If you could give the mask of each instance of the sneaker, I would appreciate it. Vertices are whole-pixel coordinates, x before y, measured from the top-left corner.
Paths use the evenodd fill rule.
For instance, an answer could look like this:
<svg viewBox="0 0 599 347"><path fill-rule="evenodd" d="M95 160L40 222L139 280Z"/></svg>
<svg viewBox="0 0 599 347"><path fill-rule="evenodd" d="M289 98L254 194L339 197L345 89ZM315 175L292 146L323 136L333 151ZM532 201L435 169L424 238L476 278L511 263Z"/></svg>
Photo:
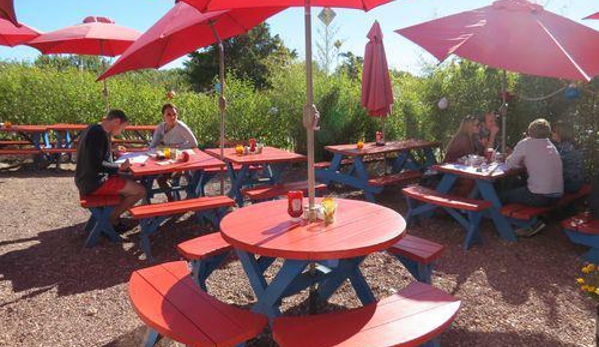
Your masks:
<svg viewBox="0 0 599 347"><path fill-rule="evenodd" d="M522 228L515 230L515 232L518 236L523 237L531 237L535 235L541 231L545 228L546 224L540 221L531 227L527 228Z"/></svg>

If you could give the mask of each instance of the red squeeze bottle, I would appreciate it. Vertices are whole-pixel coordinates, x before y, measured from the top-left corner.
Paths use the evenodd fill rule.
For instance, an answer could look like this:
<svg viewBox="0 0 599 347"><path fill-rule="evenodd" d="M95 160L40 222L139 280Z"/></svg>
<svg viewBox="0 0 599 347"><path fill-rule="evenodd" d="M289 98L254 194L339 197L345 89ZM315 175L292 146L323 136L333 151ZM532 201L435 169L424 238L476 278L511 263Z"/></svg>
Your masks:
<svg viewBox="0 0 599 347"><path fill-rule="evenodd" d="M303 191L289 191L287 195L288 199L288 211L289 215L293 218L300 218L303 214Z"/></svg>
<svg viewBox="0 0 599 347"><path fill-rule="evenodd" d="M190 158L189 153L185 151L184 150L181 154L180 159L181 162L188 162Z"/></svg>
<svg viewBox="0 0 599 347"><path fill-rule="evenodd" d="M250 152L255 152L256 148L256 139L252 138L250 139L249 140L250 148Z"/></svg>

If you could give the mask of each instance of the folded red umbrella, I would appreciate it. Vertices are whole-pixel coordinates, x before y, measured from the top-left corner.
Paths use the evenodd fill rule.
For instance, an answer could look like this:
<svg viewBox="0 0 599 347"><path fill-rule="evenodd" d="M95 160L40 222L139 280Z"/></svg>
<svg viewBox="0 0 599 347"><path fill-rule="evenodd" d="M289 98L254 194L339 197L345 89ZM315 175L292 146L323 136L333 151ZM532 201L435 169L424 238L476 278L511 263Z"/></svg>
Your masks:
<svg viewBox="0 0 599 347"><path fill-rule="evenodd" d="M226 39L246 32L272 15L278 13L283 8L243 9L231 11L218 11L203 13L187 3L181 2L176 4L173 8L149 29L132 45L122 55L99 79L104 79L110 76L131 70L150 68L158 68L178 58L201 48L215 43L220 39Z"/></svg>
<svg viewBox="0 0 599 347"><path fill-rule="evenodd" d="M0 19L4 19L9 21L18 26L20 25L17 20L14 8L14 4L13 0L0 0Z"/></svg>
<svg viewBox="0 0 599 347"><path fill-rule="evenodd" d="M22 44L35 38L41 34L38 31L30 27L23 25L16 26L11 22L4 19L0 19L0 45L7 46L14 46Z"/></svg>
<svg viewBox="0 0 599 347"><path fill-rule="evenodd" d="M477 62L494 67L531 75L589 81L593 77L599 73L599 32L566 18L547 11L541 6L525 0L499 0L489 6L434 20L395 31L399 34L418 44L442 61L452 54Z"/></svg>
<svg viewBox="0 0 599 347"><path fill-rule="evenodd" d="M141 34L139 31L114 24L110 19L103 17L87 17L83 23L43 34L26 44L39 50L44 54L74 54L104 56L113 57L122 54Z"/></svg>
<svg viewBox="0 0 599 347"><path fill-rule="evenodd" d="M382 39L383 35L379 23L375 21L367 36L370 39L366 46L364 58L362 81L362 106L368 110L370 116L384 117L390 113L393 102L393 93L385 51Z"/></svg>

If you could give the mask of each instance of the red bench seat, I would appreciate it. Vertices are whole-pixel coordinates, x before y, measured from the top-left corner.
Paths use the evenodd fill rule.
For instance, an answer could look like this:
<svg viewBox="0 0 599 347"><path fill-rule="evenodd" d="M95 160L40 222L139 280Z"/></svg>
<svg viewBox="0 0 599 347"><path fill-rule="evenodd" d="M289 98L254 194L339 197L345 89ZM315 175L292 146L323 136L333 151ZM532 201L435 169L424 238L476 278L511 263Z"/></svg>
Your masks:
<svg viewBox="0 0 599 347"><path fill-rule="evenodd" d="M233 248L228 242L224 240L220 232L210 233L181 243L177 245L177 249L182 256L189 260L202 260L231 251Z"/></svg>
<svg viewBox="0 0 599 347"><path fill-rule="evenodd" d="M568 219L562 222L562 227L566 229L582 233L595 235L599 234L599 220L594 219L591 213L587 212L575 216Z"/></svg>
<svg viewBox="0 0 599 347"><path fill-rule="evenodd" d="M162 216L173 215L188 212L192 212L225 207L231 207L235 206L235 201L226 196L216 196L212 197L203 197L191 199L169 202L146 205L142 205L131 208L130 212L133 217L137 219L141 219Z"/></svg>
<svg viewBox="0 0 599 347"><path fill-rule="evenodd" d="M425 264L429 264L437 260L442 254L445 247L442 245L428 240L411 235L407 235L397 243L387 250L389 253L403 256L409 259Z"/></svg>
<svg viewBox="0 0 599 347"><path fill-rule="evenodd" d="M247 197L252 201L261 200L265 200L272 199L277 197L286 195L289 191L300 190L307 194L308 188L308 184L307 180L302 182L296 182L284 184L264 186L257 187L244 189L242 190L242 194ZM327 186L323 184L316 184L315 188L317 192L326 190Z"/></svg>
<svg viewBox="0 0 599 347"><path fill-rule="evenodd" d="M180 261L163 264L133 272L129 282L129 294L132 305L139 317L151 330L147 336L154 341L144 341L144 346L151 346L156 340L158 334L189 346L202 347L227 346L234 346L253 338L263 331L268 322L267 317L226 304L212 297L202 290L192 281L185 262Z"/></svg>
<svg viewBox="0 0 599 347"><path fill-rule="evenodd" d="M492 206L491 202L461 197L448 194L440 193L432 189L417 185L412 185L414 186L407 187L402 190L403 194L413 199L434 205L468 211L479 212L487 209Z"/></svg>
<svg viewBox="0 0 599 347"><path fill-rule="evenodd" d="M32 145L31 142L22 140L0 140L0 146L25 146Z"/></svg>
<svg viewBox="0 0 599 347"><path fill-rule="evenodd" d="M388 175L378 177L369 179L368 184L372 186L378 187L382 187L390 185L399 184L403 184L412 183L418 180L422 177L422 172L414 170L408 170L410 171L405 171L398 174Z"/></svg>
<svg viewBox="0 0 599 347"><path fill-rule="evenodd" d="M0 155L29 155L40 154L41 150L33 148L24 148L22 149L0 149Z"/></svg>
<svg viewBox="0 0 599 347"><path fill-rule="evenodd" d="M76 153L77 149L75 148L42 148L42 152L48 154L53 154L72 153Z"/></svg>
<svg viewBox="0 0 599 347"><path fill-rule="evenodd" d="M418 346L435 338L451 325L458 313L461 303L458 299L442 291L424 283L415 282L396 294L380 301L357 309L339 311L334 313L296 317L283 317L275 320L273 328L273 339L282 347L366 347Z"/></svg>
<svg viewBox="0 0 599 347"><path fill-rule="evenodd" d="M578 192L564 195L558 202L556 205L545 207L535 207L519 204L512 204L504 206L501 210L502 214L508 217L521 220L529 220L557 209L568 205L589 195L591 191L591 185L584 185Z"/></svg>
<svg viewBox="0 0 599 347"><path fill-rule="evenodd" d="M87 208L114 206L118 205L120 203L121 199L119 195L86 195L80 197L80 203L82 207Z"/></svg>

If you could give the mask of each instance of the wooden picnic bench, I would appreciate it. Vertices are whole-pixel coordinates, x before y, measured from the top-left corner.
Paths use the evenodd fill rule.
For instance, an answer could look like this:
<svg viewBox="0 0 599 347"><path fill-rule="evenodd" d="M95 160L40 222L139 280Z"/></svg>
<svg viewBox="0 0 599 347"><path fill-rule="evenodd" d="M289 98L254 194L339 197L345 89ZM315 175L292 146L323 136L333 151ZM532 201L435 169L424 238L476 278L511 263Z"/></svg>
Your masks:
<svg viewBox="0 0 599 347"><path fill-rule="evenodd" d="M440 207L444 210L467 230L467 234L464 243L465 250L469 248L473 242L481 242L481 237L479 232L480 222L484 211L492 207L492 203L488 201L467 198L439 192L435 190L418 185L414 185L401 190L406 197L408 206L407 221L409 223L416 217L422 214L431 212ZM415 205L415 201L425 203L419 206ZM466 219L460 212L465 211Z"/></svg>
<svg viewBox="0 0 599 347"><path fill-rule="evenodd" d="M599 220L594 219L591 213L586 212L567 219L562 224L564 231L570 240L574 243L589 247L591 249L582 257L587 261L595 264L599 264Z"/></svg>
<svg viewBox="0 0 599 347"><path fill-rule="evenodd" d="M167 263L135 271L131 276L129 283L129 294L132 305L139 317L147 326L147 332L142 345L148 347L154 346L161 337L166 337L189 346L199 347L236 346L255 337L263 331L268 322L267 317L226 304L212 297L202 290L192 281L185 261Z"/></svg>
<svg viewBox="0 0 599 347"><path fill-rule="evenodd" d="M140 236L141 242L141 247L147 259L152 259L149 236L158 230L161 224L172 217L181 214L189 212L194 212L201 223L206 219L217 226L224 215L227 209L235 205L235 201L228 197L224 196L215 196L213 197L204 197L154 204L136 206L130 209L130 212L133 217L140 220L141 228L141 232Z"/></svg>
<svg viewBox="0 0 599 347"><path fill-rule="evenodd" d="M201 236L181 243L177 245L177 249L182 256L189 261L191 268L191 276L195 283L201 287L204 291L207 291L206 280L214 270L220 266L230 253L232 253L233 248L228 242L224 240L220 232L217 232Z"/></svg>
<svg viewBox="0 0 599 347"><path fill-rule="evenodd" d="M282 347L366 347L394 347L421 346L431 341L430 345L438 345L438 341L432 341L448 328L457 316L461 304L460 300L425 283L415 282L397 293L380 301L360 308L318 315L295 317L283 317L275 319L273 327L273 339Z"/></svg>
<svg viewBox="0 0 599 347"><path fill-rule="evenodd" d="M243 196L254 202L270 200L278 197L285 196L290 191L298 190L304 192L307 196L308 188L308 181L303 181L301 182L297 182L273 185L267 185L244 189L242 191ZM327 186L323 184L317 184L315 187L317 193L321 193L327 189Z"/></svg>
<svg viewBox="0 0 599 347"><path fill-rule="evenodd" d="M109 218L115 206L119 204L121 200L120 195L88 195L80 197L80 203L82 207L87 209L92 213L84 228L85 231L89 233L84 245L87 247L92 247L97 244L98 239L101 234L105 235L113 242L120 242L121 238L116 232L110 223Z"/></svg>
<svg viewBox="0 0 599 347"><path fill-rule="evenodd" d="M431 284L431 278L435 262L440 258L445 247L442 245L422 238L411 235L407 235L402 239L386 251L397 258L417 280L424 283Z"/></svg>

